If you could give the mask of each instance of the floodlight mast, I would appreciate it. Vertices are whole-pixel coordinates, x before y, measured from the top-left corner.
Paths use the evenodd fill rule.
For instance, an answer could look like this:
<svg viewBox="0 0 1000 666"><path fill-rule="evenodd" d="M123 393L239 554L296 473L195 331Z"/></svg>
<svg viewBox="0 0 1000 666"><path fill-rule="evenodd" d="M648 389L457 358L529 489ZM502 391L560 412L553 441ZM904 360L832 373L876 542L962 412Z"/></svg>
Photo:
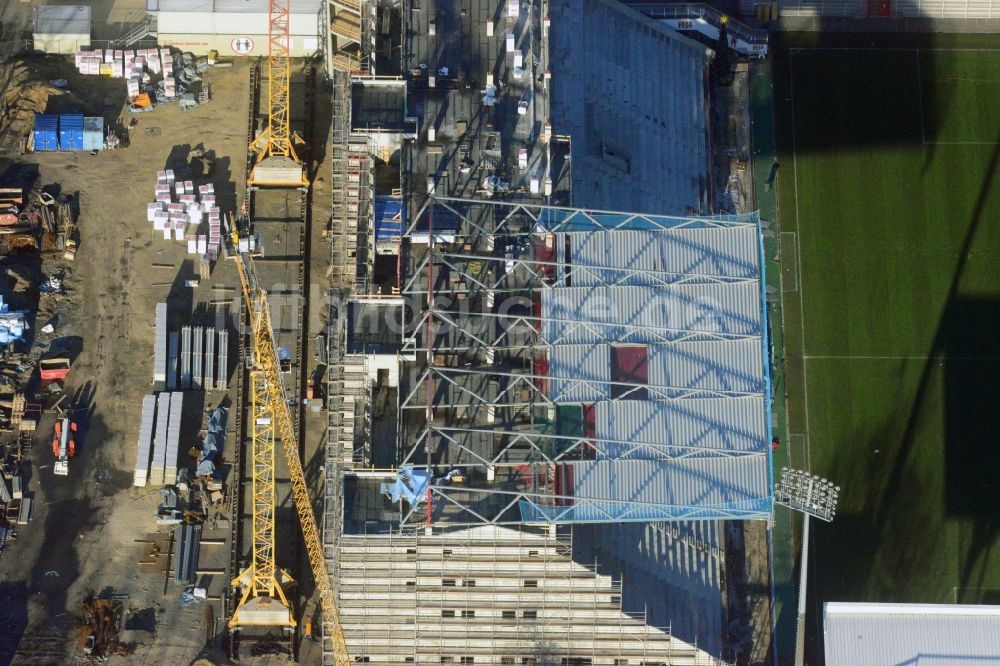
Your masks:
<svg viewBox="0 0 1000 666"><path fill-rule="evenodd" d="M829 481L805 471L782 467L780 482L775 484L775 503L803 513L803 530L800 566L800 575L798 596L795 659L795 666L804 666L804 644L809 536L809 521L810 515L830 523L835 517L840 488Z"/></svg>

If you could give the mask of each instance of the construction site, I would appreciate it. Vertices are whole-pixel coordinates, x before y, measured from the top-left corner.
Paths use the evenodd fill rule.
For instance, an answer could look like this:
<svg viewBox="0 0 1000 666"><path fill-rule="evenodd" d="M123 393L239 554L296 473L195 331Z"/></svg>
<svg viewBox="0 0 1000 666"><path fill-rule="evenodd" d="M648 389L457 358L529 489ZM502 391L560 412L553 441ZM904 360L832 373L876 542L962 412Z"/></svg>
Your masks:
<svg viewBox="0 0 1000 666"><path fill-rule="evenodd" d="M613 0L250 1L120 0L78 8L7 6L3 16L0 128L0 364L0 505L0 663L220 663L674 665L773 664L768 525L774 508L772 382L766 223L753 207L747 61L766 54L767 36L704 6L627 5Z"/></svg>

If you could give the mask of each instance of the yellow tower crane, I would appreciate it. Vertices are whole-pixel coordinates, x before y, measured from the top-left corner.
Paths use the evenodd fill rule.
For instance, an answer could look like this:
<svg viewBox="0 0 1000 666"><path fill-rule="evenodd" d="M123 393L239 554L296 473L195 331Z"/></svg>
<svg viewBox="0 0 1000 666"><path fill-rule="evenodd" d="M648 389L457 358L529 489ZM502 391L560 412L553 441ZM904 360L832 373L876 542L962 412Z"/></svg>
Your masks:
<svg viewBox="0 0 1000 666"><path fill-rule="evenodd" d="M250 150L257 156L248 181L250 185L294 187L305 186L308 182L303 166L292 143L303 143L302 139L290 130L290 65L289 54L290 34L289 30L290 0L269 0L268 79L268 124L250 144Z"/></svg>
<svg viewBox="0 0 1000 666"><path fill-rule="evenodd" d="M275 490L276 438L284 454L292 487L292 494L319 597L324 638L330 641L337 666L350 664L334 592L326 568L322 543L297 448L298 444L281 376L266 291L262 287L249 252L241 253L238 232L234 225L232 232L233 248L232 255L238 267L244 301L248 311L253 344L251 378L252 413L253 551L252 563L231 582L242 591L242 597L229 623L230 629L259 626L295 627L295 620L283 588L292 578L277 566L275 558Z"/></svg>

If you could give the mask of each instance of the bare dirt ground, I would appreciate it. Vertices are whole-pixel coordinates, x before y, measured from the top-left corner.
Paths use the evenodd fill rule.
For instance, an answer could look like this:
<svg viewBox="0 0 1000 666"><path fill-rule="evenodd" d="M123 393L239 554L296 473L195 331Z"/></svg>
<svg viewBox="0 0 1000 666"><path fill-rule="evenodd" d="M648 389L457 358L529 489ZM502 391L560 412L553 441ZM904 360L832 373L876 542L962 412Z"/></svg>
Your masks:
<svg viewBox="0 0 1000 666"><path fill-rule="evenodd" d="M167 300L176 325L186 320L198 304L238 298L236 273L231 265L220 262L211 279L194 291L183 286L184 280L198 276L182 242L164 240L145 219L145 203L151 200L158 169L182 166L191 147L200 144L216 158L212 180L226 210L235 205L244 176L247 105L246 87L248 62L207 72L213 95L211 103L184 115L171 105L137 117L128 148L100 153L41 153L17 157L18 163L37 167L39 185L53 184L79 200L81 243L77 258L68 268L69 293L50 308L60 316L57 335L79 337L81 350L68 379L67 389L88 416L68 478L53 477L45 441L53 426L51 413L40 422L28 490L35 497L35 516L12 547L4 551L0 574L0 663L61 664L72 662L72 617L88 592L109 589L128 596L126 606L137 610L123 637L137 648L134 657L114 658L120 663L169 664L189 663L201 653L206 640L205 602L184 609L177 604L181 587L164 583L164 574L139 574L139 539L157 530L153 516L159 497L155 487L132 488L131 480L141 398L151 390L154 304ZM61 74L81 111L115 117L120 106L105 103L124 82L76 75L71 59L45 59L40 77ZM202 568L225 570L229 547L203 546ZM227 582L222 574L207 580L210 596L219 595ZM226 538L229 528L208 529L205 538ZM225 396L219 391L204 397L206 406L214 405Z"/></svg>

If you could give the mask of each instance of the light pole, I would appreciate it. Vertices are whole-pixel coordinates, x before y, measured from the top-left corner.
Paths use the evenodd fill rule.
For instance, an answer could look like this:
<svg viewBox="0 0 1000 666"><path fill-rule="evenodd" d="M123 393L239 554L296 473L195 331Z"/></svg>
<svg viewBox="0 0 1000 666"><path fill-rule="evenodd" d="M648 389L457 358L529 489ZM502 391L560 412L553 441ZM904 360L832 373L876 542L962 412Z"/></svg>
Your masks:
<svg viewBox="0 0 1000 666"><path fill-rule="evenodd" d="M809 535L809 517L813 516L830 523L835 516L840 487L827 480L804 471L782 467L780 482L775 484L775 503L803 513L803 525L797 612L796 642L795 651L795 666L804 666L804 645Z"/></svg>

